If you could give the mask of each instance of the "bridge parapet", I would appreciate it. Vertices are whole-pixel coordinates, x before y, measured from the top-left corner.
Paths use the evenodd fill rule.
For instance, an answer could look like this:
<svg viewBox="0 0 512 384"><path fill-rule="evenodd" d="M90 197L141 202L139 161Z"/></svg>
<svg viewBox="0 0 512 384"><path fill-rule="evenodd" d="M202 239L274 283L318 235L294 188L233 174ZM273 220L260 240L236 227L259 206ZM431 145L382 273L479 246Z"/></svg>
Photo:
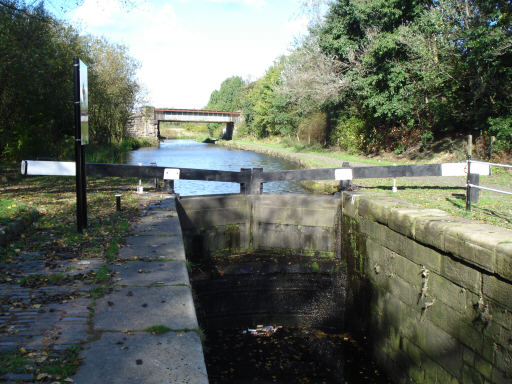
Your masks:
<svg viewBox="0 0 512 384"><path fill-rule="evenodd" d="M190 122L223 123L237 123L241 121L241 112L236 112L216 111L210 110L176 109L154 109L154 117L156 120L163 121Z"/></svg>

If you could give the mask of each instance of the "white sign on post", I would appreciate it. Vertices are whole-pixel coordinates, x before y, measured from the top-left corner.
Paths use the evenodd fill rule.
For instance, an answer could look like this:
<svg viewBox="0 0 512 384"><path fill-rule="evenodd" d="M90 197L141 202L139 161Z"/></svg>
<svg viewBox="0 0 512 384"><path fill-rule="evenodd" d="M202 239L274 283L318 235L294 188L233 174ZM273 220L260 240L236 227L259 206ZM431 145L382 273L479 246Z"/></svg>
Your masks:
<svg viewBox="0 0 512 384"><path fill-rule="evenodd" d="M169 168L165 168L164 170L164 174L163 179L166 180L179 180L180 176L180 169Z"/></svg>
<svg viewBox="0 0 512 384"><path fill-rule="evenodd" d="M76 169L75 162L47 161L22 160L21 165L21 175L28 175L63 176L76 176Z"/></svg>
<svg viewBox="0 0 512 384"><path fill-rule="evenodd" d="M346 169L335 169L335 180L352 180L353 178L353 174L352 169L348 168Z"/></svg>

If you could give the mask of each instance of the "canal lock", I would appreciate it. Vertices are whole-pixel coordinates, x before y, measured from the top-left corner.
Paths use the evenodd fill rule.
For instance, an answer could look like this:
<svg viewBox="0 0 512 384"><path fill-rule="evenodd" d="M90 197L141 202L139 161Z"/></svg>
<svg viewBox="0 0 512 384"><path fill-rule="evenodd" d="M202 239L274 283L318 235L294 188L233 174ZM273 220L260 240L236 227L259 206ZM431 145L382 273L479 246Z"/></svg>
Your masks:
<svg viewBox="0 0 512 384"><path fill-rule="evenodd" d="M311 196L293 198L300 208L293 207L290 200L278 195L258 197L235 195L180 198L178 205L198 319L206 337L203 344L210 383L388 383L371 358L366 335L349 331L347 324L354 323L347 305L347 280L346 267L335 254L336 234L334 228L336 205L333 199L313 199L314 213L306 208L312 204ZM260 325L283 326L270 336L254 336L246 331ZM301 213L293 215L292 209ZM330 217L323 216L328 210Z"/></svg>

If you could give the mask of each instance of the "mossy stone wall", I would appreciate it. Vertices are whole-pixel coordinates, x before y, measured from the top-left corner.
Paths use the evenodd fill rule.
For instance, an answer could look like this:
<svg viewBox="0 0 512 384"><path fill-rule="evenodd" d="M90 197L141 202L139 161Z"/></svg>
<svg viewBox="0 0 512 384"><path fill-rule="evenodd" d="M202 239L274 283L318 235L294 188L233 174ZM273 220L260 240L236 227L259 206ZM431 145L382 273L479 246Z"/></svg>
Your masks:
<svg viewBox="0 0 512 384"><path fill-rule="evenodd" d="M225 254L247 251L262 251L339 256L347 267L348 274L345 324L366 333L372 340L374 354L381 366L396 382L419 383L512 383L512 231L451 216L443 211L423 208L385 196L345 192L340 196L298 195L231 195L184 197L177 202L188 257L192 259L208 257L218 252Z"/></svg>
<svg viewBox="0 0 512 384"><path fill-rule="evenodd" d="M188 258L194 259L211 256L216 253L231 254L250 251L266 251L276 253L328 256L334 255L336 213L341 200L333 196L309 195L276 195L272 194L254 195L244 195L234 194L228 195L181 197L178 201L178 209Z"/></svg>
<svg viewBox="0 0 512 384"><path fill-rule="evenodd" d="M435 383L512 383L512 231L453 217L440 210L424 209L387 197L345 192L342 197L342 217L340 224L342 239L342 258L346 260L351 288L347 305L354 305L352 322L371 332L375 357L390 376L398 382Z"/></svg>

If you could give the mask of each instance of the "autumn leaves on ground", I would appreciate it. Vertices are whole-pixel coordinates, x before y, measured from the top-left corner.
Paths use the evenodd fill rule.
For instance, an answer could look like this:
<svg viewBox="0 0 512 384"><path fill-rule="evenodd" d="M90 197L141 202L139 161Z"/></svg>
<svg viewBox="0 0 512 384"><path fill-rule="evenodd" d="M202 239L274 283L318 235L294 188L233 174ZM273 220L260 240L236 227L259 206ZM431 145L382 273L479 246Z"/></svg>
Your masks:
<svg viewBox="0 0 512 384"><path fill-rule="evenodd" d="M17 177L1 184L0 225L4 225L36 209L40 216L20 234L0 247L0 304L2 314L0 318L0 380L14 381L73 382L69 377L79 365L78 356L80 334L87 330L94 308L94 300L108 291L112 277L107 262L113 260L123 236L129 231L130 225L139 213L138 201L127 188L136 184L135 180L121 179L88 180L88 228L80 235L76 229L75 178L44 177L24 178ZM123 192L122 211L117 212L114 193Z"/></svg>

